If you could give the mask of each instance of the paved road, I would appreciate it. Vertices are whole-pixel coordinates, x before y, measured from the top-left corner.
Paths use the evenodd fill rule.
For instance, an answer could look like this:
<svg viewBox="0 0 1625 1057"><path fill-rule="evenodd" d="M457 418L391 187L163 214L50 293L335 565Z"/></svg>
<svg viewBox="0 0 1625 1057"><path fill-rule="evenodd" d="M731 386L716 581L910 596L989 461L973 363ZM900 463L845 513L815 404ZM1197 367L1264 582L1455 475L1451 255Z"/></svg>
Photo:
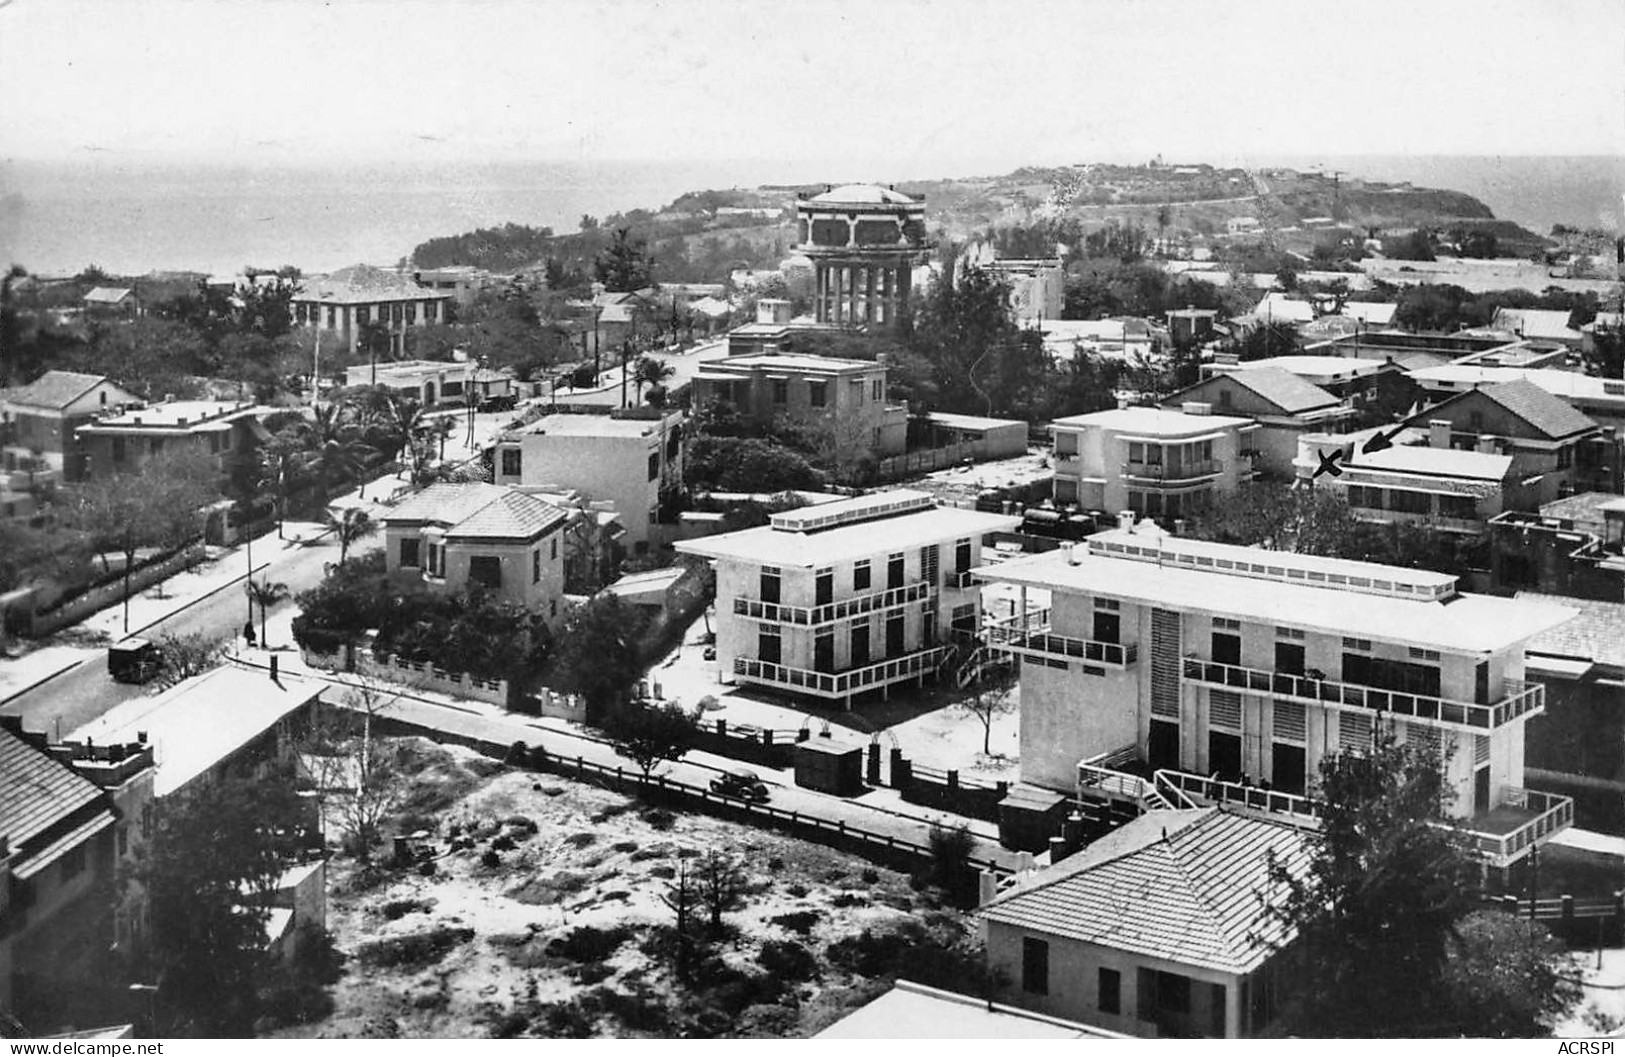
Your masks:
<svg viewBox="0 0 1625 1057"><path fill-rule="evenodd" d="M28 730L43 730L54 736L67 734L125 700L149 692L150 687L116 683L107 675L105 655L99 652L65 672L0 704L0 715L22 715ZM249 611L240 580L141 631L145 638L168 632L178 634L202 633L221 638L237 635ZM297 547L278 553L270 562L255 560L256 576L288 584L291 596L316 585L324 576L324 564L338 560L338 545L325 540L314 545ZM351 546L352 556L381 546L380 535ZM220 560L239 563L246 575L247 563L241 551L235 551ZM270 608L273 615L292 608L291 599ZM255 625L259 627L259 614L255 612Z"/></svg>

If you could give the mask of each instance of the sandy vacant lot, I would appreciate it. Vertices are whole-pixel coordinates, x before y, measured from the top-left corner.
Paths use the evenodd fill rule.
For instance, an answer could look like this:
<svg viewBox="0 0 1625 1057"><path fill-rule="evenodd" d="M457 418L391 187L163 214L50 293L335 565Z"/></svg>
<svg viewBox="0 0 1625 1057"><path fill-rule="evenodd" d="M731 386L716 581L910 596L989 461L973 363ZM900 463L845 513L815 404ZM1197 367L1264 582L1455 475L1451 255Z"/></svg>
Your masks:
<svg viewBox="0 0 1625 1057"><path fill-rule="evenodd" d="M347 857L334 860L330 877L329 926L346 961L330 1017L283 1035L337 1037L800 1036L810 1034L882 991L896 973L945 985L974 974L980 954L964 917L904 875L828 849L707 816L672 813L596 787L505 768L473 753L408 738L403 742L416 773L402 822L434 829L434 868L362 869ZM714 932L706 908L697 907L687 980L678 971L674 912L664 903L679 868L700 869L713 849L742 864L746 894Z"/></svg>

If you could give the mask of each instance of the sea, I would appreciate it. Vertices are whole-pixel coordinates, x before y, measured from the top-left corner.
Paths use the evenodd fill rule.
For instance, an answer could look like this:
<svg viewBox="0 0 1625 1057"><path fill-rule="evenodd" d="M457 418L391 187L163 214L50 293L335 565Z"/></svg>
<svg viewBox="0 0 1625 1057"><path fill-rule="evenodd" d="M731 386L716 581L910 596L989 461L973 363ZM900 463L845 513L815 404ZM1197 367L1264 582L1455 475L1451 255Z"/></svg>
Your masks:
<svg viewBox="0 0 1625 1057"><path fill-rule="evenodd" d="M112 274L138 275L163 269L231 274L248 265L272 269L289 263L315 273L359 262L392 265L430 237L513 223L575 231L581 216L658 208L687 191L802 182L823 178L784 164L717 159L610 162L534 162L251 166L132 163L90 155L73 163L0 159L0 266L16 263L40 275L72 275L93 264ZM1212 158L1213 164L1288 165L1465 192L1483 200L1497 215L1544 234L1556 223L1619 230L1625 186L1625 158L1606 156L1271 156ZM989 175L985 173L900 172L873 175L882 181Z"/></svg>

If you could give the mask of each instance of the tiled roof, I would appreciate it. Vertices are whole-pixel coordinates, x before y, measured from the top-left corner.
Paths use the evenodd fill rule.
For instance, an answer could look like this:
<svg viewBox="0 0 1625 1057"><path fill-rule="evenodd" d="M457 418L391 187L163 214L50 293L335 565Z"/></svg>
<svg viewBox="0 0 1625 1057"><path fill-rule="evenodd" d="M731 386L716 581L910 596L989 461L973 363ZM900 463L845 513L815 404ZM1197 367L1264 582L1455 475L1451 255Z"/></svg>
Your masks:
<svg viewBox="0 0 1625 1057"><path fill-rule="evenodd" d="M1592 662L1625 668L1625 603L1547 594L1522 590L1514 597L1578 608L1581 614L1571 620L1539 635L1528 642L1528 652L1587 659Z"/></svg>
<svg viewBox="0 0 1625 1057"><path fill-rule="evenodd" d="M1226 372L1226 376L1273 404L1287 415L1335 405L1339 402L1336 396L1290 371L1274 366L1269 366L1234 372ZM1174 394L1166 403L1177 401L1181 394ZM1190 388L1194 389L1210 384L1211 380Z"/></svg>
<svg viewBox="0 0 1625 1057"><path fill-rule="evenodd" d="M447 538L475 538L530 539L569 517L566 512L535 497L506 488L501 495L447 530Z"/></svg>
<svg viewBox="0 0 1625 1057"><path fill-rule="evenodd" d="M63 409L105 379L105 376L57 370L52 370L27 385L10 390L4 398L10 403L58 409Z"/></svg>
<svg viewBox="0 0 1625 1057"><path fill-rule="evenodd" d="M296 301L344 304L361 304L391 300L446 300L449 294L420 286L410 274L385 270L372 266L359 264L336 271L325 277L306 280L300 293L294 297Z"/></svg>
<svg viewBox="0 0 1625 1057"><path fill-rule="evenodd" d="M479 482L443 483L432 485L394 509L384 519L386 523L415 523L430 522L445 525L447 538L480 538L527 539L566 519L566 512L538 498L508 487Z"/></svg>
<svg viewBox="0 0 1625 1057"><path fill-rule="evenodd" d="M1306 833L1287 825L1213 808L1182 811L1159 811L1146 814L994 900L979 912L988 920L1135 954L1226 973L1247 973L1259 967L1292 934L1288 926L1260 906L1260 899L1285 898L1284 886L1270 877L1271 859L1301 876L1310 857Z"/></svg>
<svg viewBox="0 0 1625 1057"><path fill-rule="evenodd" d="M1571 313L1565 310L1518 309L1499 308L1492 319L1491 327L1508 330L1526 338L1550 338L1562 340L1574 340L1580 337L1580 333L1569 326Z"/></svg>
<svg viewBox="0 0 1625 1057"><path fill-rule="evenodd" d="M0 837L6 837L14 849L22 850L28 843L97 801L103 795L98 787L66 765L29 744L9 731L0 729Z"/></svg>
<svg viewBox="0 0 1625 1057"><path fill-rule="evenodd" d="M1478 391L1550 438L1558 439L1596 428L1596 423L1562 399L1526 380L1520 379L1484 387Z"/></svg>

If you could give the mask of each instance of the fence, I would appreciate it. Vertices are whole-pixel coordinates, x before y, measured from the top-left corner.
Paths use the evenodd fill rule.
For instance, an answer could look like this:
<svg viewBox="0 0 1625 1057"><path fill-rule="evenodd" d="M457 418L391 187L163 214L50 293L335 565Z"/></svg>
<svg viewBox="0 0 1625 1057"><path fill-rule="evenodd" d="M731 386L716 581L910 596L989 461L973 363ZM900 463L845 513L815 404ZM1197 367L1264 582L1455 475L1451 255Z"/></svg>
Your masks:
<svg viewBox="0 0 1625 1057"><path fill-rule="evenodd" d="M505 706L509 703L509 682L504 680L478 678L466 673L443 670L426 661L416 661L364 649L356 653L356 670L362 674L389 681L404 682L417 686Z"/></svg>
<svg viewBox="0 0 1625 1057"><path fill-rule="evenodd" d="M121 573L43 608L34 608L35 593L30 592L26 598L13 600L4 613L8 628L23 636L40 637L77 622L123 599L125 588L124 577ZM132 597L144 589L202 561L205 556L202 546L195 543L134 568L130 573L129 590Z"/></svg>
<svg viewBox="0 0 1625 1057"><path fill-rule="evenodd" d="M966 443L922 450L879 460L876 470L876 477L881 480L891 480L954 466L976 457L976 445Z"/></svg>
<svg viewBox="0 0 1625 1057"><path fill-rule="evenodd" d="M929 846L848 823L718 795L703 786L692 785L659 775L645 777L639 772L590 762L579 756L560 756L520 742L507 745L429 727L385 715L373 721L380 733L427 737L443 743L458 744L518 767L588 782L616 792L677 801L716 816L791 833L797 837L855 854L878 864L902 870L912 870L933 861ZM1007 877L1013 871L994 860L971 857L964 863L969 871L987 871Z"/></svg>
<svg viewBox="0 0 1625 1057"><path fill-rule="evenodd" d="M995 823L999 821L999 804L1008 794L1008 783L1003 781L991 783L961 777L956 770L942 770L910 764L904 768L893 767L893 781L905 801Z"/></svg>

